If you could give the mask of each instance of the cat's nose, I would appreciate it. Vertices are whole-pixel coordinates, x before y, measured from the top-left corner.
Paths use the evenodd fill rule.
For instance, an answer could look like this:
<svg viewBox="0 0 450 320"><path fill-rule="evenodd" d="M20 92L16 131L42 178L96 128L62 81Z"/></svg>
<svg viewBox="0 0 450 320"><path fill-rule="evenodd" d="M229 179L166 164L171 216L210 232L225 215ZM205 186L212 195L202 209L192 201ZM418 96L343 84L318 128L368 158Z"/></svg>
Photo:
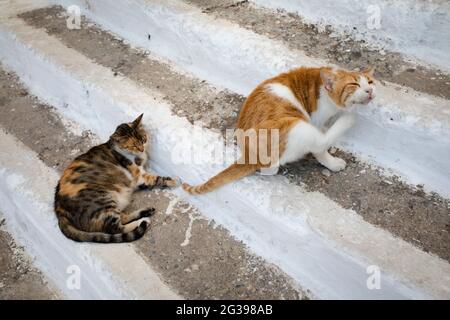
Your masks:
<svg viewBox="0 0 450 320"><path fill-rule="evenodd" d="M372 95L373 91L373 88L367 88L365 91L367 94Z"/></svg>

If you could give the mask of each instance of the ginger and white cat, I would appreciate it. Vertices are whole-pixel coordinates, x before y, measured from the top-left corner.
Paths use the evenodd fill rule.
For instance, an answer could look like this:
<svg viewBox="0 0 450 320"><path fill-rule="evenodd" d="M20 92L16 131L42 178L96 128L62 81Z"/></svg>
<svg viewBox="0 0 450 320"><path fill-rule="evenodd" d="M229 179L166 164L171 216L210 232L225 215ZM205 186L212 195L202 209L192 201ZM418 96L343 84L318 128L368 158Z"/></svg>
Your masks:
<svg viewBox="0 0 450 320"><path fill-rule="evenodd" d="M273 148L277 147L279 156L276 161L268 163L261 161L258 148L246 142L239 143L242 153L242 158L203 184L194 187L184 183L183 189L192 194L199 194L209 192L225 184L246 176L259 170L277 170L278 166L299 160L307 154L312 153L321 164L333 171L339 171L344 169L346 165L345 160L332 156L328 151L329 147L354 124L354 117L350 111L357 105L367 105L375 96L375 88L373 76L374 68L361 72L354 72L326 67L321 68L298 68L265 81L258 86L246 100L240 112L237 124L237 129L248 130L255 130L258 136L263 128L268 133L266 154L271 154ZM272 146L270 134L276 129L279 141L278 146ZM325 125L327 121L339 113L340 117L326 130ZM256 154L257 162L248 161Z"/></svg>

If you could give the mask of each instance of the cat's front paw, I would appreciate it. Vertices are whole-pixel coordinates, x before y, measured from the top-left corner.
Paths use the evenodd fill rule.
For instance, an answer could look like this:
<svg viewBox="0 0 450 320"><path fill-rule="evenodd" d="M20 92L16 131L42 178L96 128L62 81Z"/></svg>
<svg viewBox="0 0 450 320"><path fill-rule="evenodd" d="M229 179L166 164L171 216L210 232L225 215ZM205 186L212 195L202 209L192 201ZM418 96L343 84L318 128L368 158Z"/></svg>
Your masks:
<svg viewBox="0 0 450 320"><path fill-rule="evenodd" d="M163 187L168 187L172 188L176 187L180 185L180 179L177 177L173 178L169 177L163 177Z"/></svg>
<svg viewBox="0 0 450 320"><path fill-rule="evenodd" d="M334 172L337 172L345 169L346 165L346 161L342 159L337 157L330 158L326 166L328 169Z"/></svg>

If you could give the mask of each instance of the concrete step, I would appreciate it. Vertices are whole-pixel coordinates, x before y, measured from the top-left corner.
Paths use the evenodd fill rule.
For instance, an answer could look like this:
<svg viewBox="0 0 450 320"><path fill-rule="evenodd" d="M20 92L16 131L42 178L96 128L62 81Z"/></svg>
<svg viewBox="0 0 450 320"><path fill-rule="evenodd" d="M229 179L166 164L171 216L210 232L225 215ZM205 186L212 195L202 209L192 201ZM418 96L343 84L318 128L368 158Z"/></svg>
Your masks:
<svg viewBox="0 0 450 320"><path fill-rule="evenodd" d="M0 212L0 300L25 300L59 299L63 298L56 288L51 285L45 275L33 265L33 259L27 253L23 247L16 242L6 228L4 214Z"/></svg>
<svg viewBox="0 0 450 320"><path fill-rule="evenodd" d="M305 288L310 289L313 295L323 298L335 297L382 298L406 297L413 298L428 296L440 297L448 295L448 286L441 276L448 273L448 263L415 247L364 221L354 211L344 209L335 202L321 194L308 192L302 187L290 184L283 177L251 177L226 187L218 193L196 198L188 197L184 200L196 205L204 215L217 221L230 230L232 234L245 243L256 253L279 266ZM175 163L170 151L180 147L179 142L184 137L194 137L195 142L200 148L199 155L207 158L208 154L203 147L219 140L220 136L208 129L201 129L201 137L193 136L194 127L185 119L173 114L173 105L158 88L143 87L109 69L94 63L83 54L68 48L60 41L11 14L2 18L0 40L3 49L1 55L3 61L18 74L30 90L41 98L53 104L61 114L90 129L104 140L116 124L145 111L145 124L151 128L154 135L152 166L163 174L176 174L189 181L204 179L218 171L223 165L205 165L192 167L192 163ZM367 276L366 269L369 264L376 264L382 269L383 287L379 290L369 290L366 285ZM186 151L187 145L180 151Z"/></svg>
<svg viewBox="0 0 450 320"><path fill-rule="evenodd" d="M282 43L291 50L300 50L310 57L323 60L327 63L341 66L351 70L371 66L375 67L375 76L378 80L390 82L422 92L446 99L450 99L450 73L417 61L404 53L391 50L372 43L372 35L382 36L383 32L396 31L402 31L403 35L414 37L424 37L413 34L408 34L401 28L388 28L383 20L382 28L371 31L359 36L353 34L362 31L353 29L360 27L367 28L365 23L369 15L364 11L372 6L361 2L350 0L354 5L363 10L349 13L348 2L335 3L318 8L316 3L289 1L285 3L278 1L274 1L204 0L183 0L198 7L204 12L220 19L224 19L237 24L241 27ZM420 15L424 13L414 7L400 6L397 10L398 19L394 23L403 23L411 17L418 20ZM330 13L337 8L343 9L339 13L344 13L348 15L344 20L349 30L339 32L336 27L330 28L334 18ZM392 2L387 5L380 5L385 12L395 6ZM405 44L409 49L418 44L410 39ZM433 4L423 6L428 12L433 11ZM319 13L314 19L307 19L308 15ZM350 25L355 21L359 21L359 27ZM406 8L416 12L410 16ZM259 3L270 8L266 8L255 5ZM440 11L436 10L432 14L438 16ZM448 45L441 38L442 46ZM447 23L443 18L440 23ZM300 8L294 9L295 4ZM272 5L276 10L270 9Z"/></svg>
<svg viewBox="0 0 450 320"><path fill-rule="evenodd" d="M202 12L200 8L175 0L166 1L154 0L134 0L126 3L101 0L89 1L87 6L85 1L56 0L52 2L69 6L75 4L79 6L84 14L93 20L136 46L147 49L161 57L169 59L180 67L217 86L227 88L236 93L246 95L259 83L269 77L297 66L311 66L326 65L330 63L321 58L314 58L299 50L292 50L284 43L243 28L232 22ZM441 139L450 136L450 101L389 82L378 86L378 98L371 106L360 110L357 125L340 143L341 148L356 154L362 159L388 169L413 184L423 184L426 190L437 192L449 198L448 177L450 173L450 165L447 160L450 156L449 139Z"/></svg>
<svg viewBox="0 0 450 320"><path fill-rule="evenodd" d="M104 259L105 251L90 251L91 247L103 248L103 245L83 245L77 251L65 246L74 244L75 249L79 246L64 238L58 239L56 247L69 255L61 257L61 251L52 250L53 254L43 261L40 248L48 239L41 240L40 234L32 238L23 237L24 229L33 230L38 227L15 207L7 208L4 222L8 229L15 230L16 237L35 258L42 271L51 275L53 285L65 293L59 298L152 298L165 299L174 297L158 290L159 279L151 279L154 272L176 292L185 298L248 299L296 299L308 297L282 271L250 253L243 244L233 239L227 231L202 215L199 211L170 192L156 190L151 192L136 193L129 211L150 206L157 208L150 230L143 239L114 251L115 259L123 262L119 266L144 283L139 291L135 290L136 278L131 280L123 275L116 262L110 263ZM0 128L19 141L18 145L28 150L25 154L33 154L51 171L59 175L74 156L86 151L92 146L99 143L99 139L91 133L83 130L76 124L58 116L54 109L44 104L29 94L14 75L0 70ZM73 259L72 264L80 266L82 291L68 290L66 282L54 276L69 277L64 268L68 258ZM104 278L106 271L115 281L105 280L109 287L101 287L101 292L91 292L91 288L85 284L92 280L83 274L93 273L88 267L94 268L94 272ZM31 188L27 189L30 196L43 193L48 194L46 205L50 208L56 181L51 181L41 193ZM61 236L53 212L47 212L50 225L46 231L52 236ZM20 172L24 167L1 167L8 175L13 170L26 177L27 172ZM144 268L132 260L125 259L136 254L141 257L138 262L144 262L149 268ZM22 202L11 193L4 193L13 201ZM78 259L89 259L89 266L81 264ZM6 145L11 157L20 157ZM111 282L120 282L119 288L112 289ZM19 213L20 221L11 215ZM25 298L33 298L31 291ZM130 262L136 267L125 267ZM97 268L98 264L107 267ZM89 251L89 258L84 251Z"/></svg>
<svg viewBox="0 0 450 320"><path fill-rule="evenodd" d="M336 151L350 164L344 172L331 175L312 159L307 159L283 168L281 174L295 184L306 187L311 191L319 191L345 208L353 209L367 221L383 228L425 250L436 254L449 261L450 243L450 236L448 232L448 201L435 195L427 195L422 189L409 186L396 179L387 178L377 170L358 160L352 154ZM142 87L159 91L165 100L169 102L172 112L187 119L192 123L201 122L205 126L223 133L235 124L237 112L245 97L223 90L221 91L199 80L174 69L171 64L139 50L134 49L119 39L86 21L83 28L74 32L66 28L64 13L61 8L53 7L26 13L20 16L29 24L43 29L60 40L67 46L74 49L117 74L129 78Z"/></svg>
<svg viewBox="0 0 450 320"><path fill-rule="evenodd" d="M262 0L241 1L272 9L284 11L298 16L307 23L317 25L324 29L331 29L333 33L340 35L347 35L359 40L363 40L370 45L385 49L391 49L413 58L422 60L426 63L435 65L449 73L450 69L447 62L449 60L450 44L446 39L450 36L450 4L446 1L436 1L432 2L423 0L409 1L396 1L382 0L375 3L368 0L348 0L337 3L331 0L327 0L317 3L299 0L282 0L278 1ZM199 3L203 0L193 0ZM239 2L231 0L230 2Z"/></svg>
<svg viewBox="0 0 450 320"><path fill-rule="evenodd" d="M158 275L129 244L114 246L88 245L81 245L66 240L58 229L52 204L55 186L59 177L58 173L41 162L34 153L11 135L2 130L0 134L1 147L9 151L1 154L0 161L1 168L0 209L5 215L8 228L16 239L27 248L35 260L35 264L67 298L78 299L82 298L93 299L142 298L151 299L175 299L179 297L159 280ZM71 275L75 276L80 274L80 287L75 281L72 287Z"/></svg>

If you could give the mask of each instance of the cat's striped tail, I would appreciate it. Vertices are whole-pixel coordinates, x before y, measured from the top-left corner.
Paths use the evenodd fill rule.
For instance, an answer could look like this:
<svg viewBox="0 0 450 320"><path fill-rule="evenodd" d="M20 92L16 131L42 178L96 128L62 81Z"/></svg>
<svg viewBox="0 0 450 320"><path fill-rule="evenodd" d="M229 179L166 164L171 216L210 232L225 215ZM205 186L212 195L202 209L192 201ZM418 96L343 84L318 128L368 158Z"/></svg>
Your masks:
<svg viewBox="0 0 450 320"><path fill-rule="evenodd" d="M253 173L258 169L258 165L240 164L235 163L230 166L229 167L210 179L206 182L200 185L196 186L192 186L186 183L182 183L182 188L187 192L191 194L201 194L205 193L210 192L226 184L239 179Z"/></svg>
<svg viewBox="0 0 450 320"><path fill-rule="evenodd" d="M74 227L66 217L59 217L59 226L63 234L68 238L78 242L85 242L108 243L115 243L130 242L138 239L142 237L145 233L148 227L148 223L144 221L139 224L139 226L129 232L123 233L111 234L100 232L86 232L78 229Z"/></svg>

